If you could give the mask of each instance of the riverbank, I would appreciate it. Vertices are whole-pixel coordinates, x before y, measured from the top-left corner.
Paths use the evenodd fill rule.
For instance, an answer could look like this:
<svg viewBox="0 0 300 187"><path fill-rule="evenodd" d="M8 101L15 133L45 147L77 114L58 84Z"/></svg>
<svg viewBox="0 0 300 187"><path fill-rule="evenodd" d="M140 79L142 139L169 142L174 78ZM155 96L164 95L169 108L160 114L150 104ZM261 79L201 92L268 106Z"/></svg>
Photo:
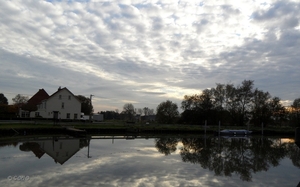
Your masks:
<svg viewBox="0 0 300 187"><path fill-rule="evenodd" d="M83 122L61 123L57 124L49 123L29 122L5 123L1 122L0 125L0 136L28 135L41 134L64 134L68 133L67 129L69 128L83 130L88 134L92 135L103 134L122 134L126 133L145 134L213 134L219 131L219 126L207 126L205 129L205 126L193 125L181 125L175 124L171 125L159 124L129 124L120 122L94 123ZM271 136L276 135L291 136L295 136L295 128L289 127L267 127L263 129L259 127L250 126L249 129L253 135L264 135ZM247 127L237 126L221 126L220 129L247 129Z"/></svg>

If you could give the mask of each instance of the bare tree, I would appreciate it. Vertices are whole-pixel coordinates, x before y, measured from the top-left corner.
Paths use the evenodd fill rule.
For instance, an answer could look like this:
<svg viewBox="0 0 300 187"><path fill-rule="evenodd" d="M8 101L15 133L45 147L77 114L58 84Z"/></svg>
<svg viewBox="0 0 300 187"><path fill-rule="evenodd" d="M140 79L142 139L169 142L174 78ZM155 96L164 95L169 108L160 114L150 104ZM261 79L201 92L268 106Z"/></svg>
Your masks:
<svg viewBox="0 0 300 187"><path fill-rule="evenodd" d="M133 120L135 112L135 110L133 104L129 103L126 103L123 107L123 112L128 116L126 117L130 120Z"/></svg>
<svg viewBox="0 0 300 187"><path fill-rule="evenodd" d="M20 94L18 94L11 100L13 100L13 104L19 108L23 105L26 104L29 99L27 96L24 96Z"/></svg>

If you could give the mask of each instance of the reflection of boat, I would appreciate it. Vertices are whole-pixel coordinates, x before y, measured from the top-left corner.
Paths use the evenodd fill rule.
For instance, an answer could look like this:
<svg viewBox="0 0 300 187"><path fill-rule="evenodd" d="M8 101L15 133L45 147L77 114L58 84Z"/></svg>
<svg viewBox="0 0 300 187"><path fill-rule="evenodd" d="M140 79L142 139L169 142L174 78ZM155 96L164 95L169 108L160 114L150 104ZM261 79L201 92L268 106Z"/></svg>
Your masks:
<svg viewBox="0 0 300 187"><path fill-rule="evenodd" d="M244 130L230 130L227 129L220 131L220 135L233 136L235 136L248 135L252 133L252 131Z"/></svg>

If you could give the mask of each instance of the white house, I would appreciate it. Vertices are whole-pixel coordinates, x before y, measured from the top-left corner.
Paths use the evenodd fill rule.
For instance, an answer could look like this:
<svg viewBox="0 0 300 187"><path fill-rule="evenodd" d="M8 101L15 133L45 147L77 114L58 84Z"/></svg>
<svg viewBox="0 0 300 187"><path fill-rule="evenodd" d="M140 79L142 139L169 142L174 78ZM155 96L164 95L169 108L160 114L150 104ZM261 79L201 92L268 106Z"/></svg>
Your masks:
<svg viewBox="0 0 300 187"><path fill-rule="evenodd" d="M35 112L31 112L30 117L41 117L45 118L66 119L80 119L81 109L81 103L77 97L70 91L65 87L63 88L59 87L57 91L50 96L46 93L44 89L40 89L33 97L28 100L28 103L35 105L37 105L37 109ZM21 117L27 117L22 115L21 113Z"/></svg>

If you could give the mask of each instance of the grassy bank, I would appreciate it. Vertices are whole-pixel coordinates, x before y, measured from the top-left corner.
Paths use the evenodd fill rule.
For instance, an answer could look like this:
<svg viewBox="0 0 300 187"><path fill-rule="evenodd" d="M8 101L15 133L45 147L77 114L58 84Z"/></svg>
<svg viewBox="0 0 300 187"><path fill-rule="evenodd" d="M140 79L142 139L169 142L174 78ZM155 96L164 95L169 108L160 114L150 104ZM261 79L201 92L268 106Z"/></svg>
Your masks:
<svg viewBox="0 0 300 187"><path fill-rule="evenodd" d="M211 134L219 130L219 126L208 126L205 131L205 126L193 125L183 125L175 124L171 125L159 124L150 124L134 123L136 124L121 122L123 121L111 121L98 123L70 122L69 123L65 122L66 123L53 124L53 122L41 121L27 121L23 122L0 122L0 136L10 136L14 134L24 134L28 135L38 133L38 134L43 133L42 134L46 133L57 134L65 133L64 131L64 127L72 127L78 129L86 130L87 134L112 133L171 133L182 134L186 133L197 134L205 134L203 133ZM291 127L277 127L264 127L263 132L266 135L295 135L295 128ZM249 130L253 131L253 134L262 134L262 130L261 127L250 126ZM221 126L221 130L224 129L247 129L247 126Z"/></svg>

